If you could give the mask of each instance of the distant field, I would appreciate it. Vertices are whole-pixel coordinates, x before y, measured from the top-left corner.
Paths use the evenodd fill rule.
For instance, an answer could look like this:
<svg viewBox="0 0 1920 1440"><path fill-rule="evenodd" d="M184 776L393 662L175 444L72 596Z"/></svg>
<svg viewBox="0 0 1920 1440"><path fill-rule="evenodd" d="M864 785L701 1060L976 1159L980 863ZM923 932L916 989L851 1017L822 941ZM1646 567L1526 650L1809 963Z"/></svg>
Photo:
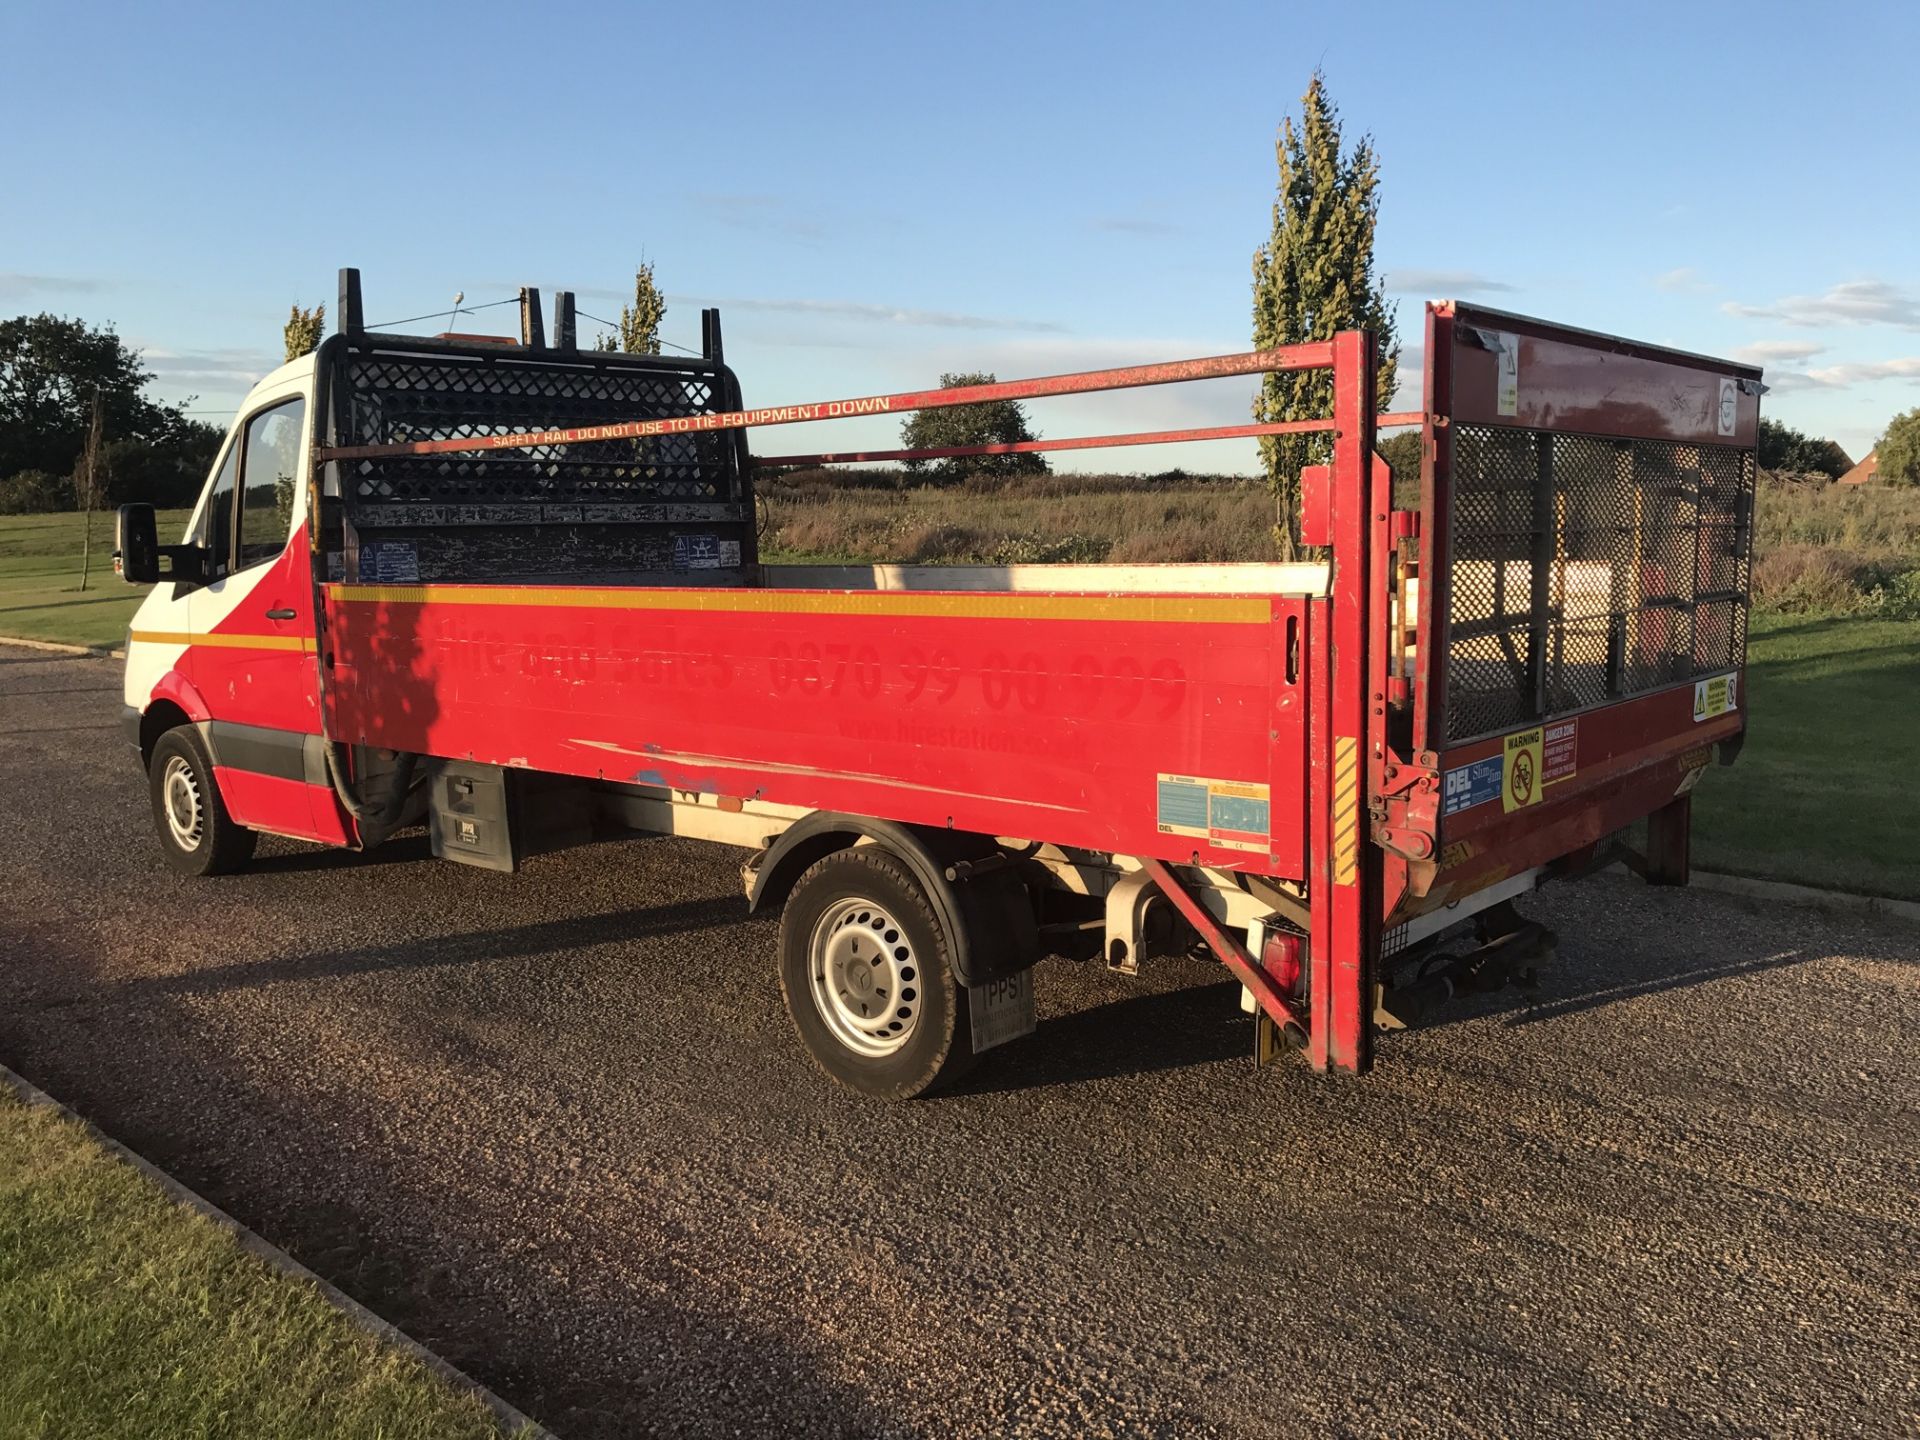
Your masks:
<svg viewBox="0 0 1920 1440"><path fill-rule="evenodd" d="M1048 475L1007 478L978 476L952 486L899 485L895 472L856 472L850 475L817 470L762 483L762 557L774 562L868 560L908 563L1143 563L1272 561L1275 503L1263 482L1226 478Z"/></svg>
<svg viewBox="0 0 1920 1440"><path fill-rule="evenodd" d="M79 590L84 518L77 513L0 517L0 634L81 645L116 646L123 641L127 624L147 588L126 585L112 571L113 515L97 513L92 516L92 563L87 590ZM189 511L160 511L159 526L163 541L170 541L184 530Z"/></svg>

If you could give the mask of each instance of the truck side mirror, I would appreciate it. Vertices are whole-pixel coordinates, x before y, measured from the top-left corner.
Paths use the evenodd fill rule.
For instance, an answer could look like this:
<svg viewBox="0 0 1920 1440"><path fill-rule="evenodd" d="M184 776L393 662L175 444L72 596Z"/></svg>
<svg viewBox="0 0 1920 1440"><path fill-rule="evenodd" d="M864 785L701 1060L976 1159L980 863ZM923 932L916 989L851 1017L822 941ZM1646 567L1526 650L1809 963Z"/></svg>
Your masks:
<svg viewBox="0 0 1920 1440"><path fill-rule="evenodd" d="M115 569L129 584L154 584L160 580L159 557L155 513L153 506L144 502L119 506L116 519Z"/></svg>

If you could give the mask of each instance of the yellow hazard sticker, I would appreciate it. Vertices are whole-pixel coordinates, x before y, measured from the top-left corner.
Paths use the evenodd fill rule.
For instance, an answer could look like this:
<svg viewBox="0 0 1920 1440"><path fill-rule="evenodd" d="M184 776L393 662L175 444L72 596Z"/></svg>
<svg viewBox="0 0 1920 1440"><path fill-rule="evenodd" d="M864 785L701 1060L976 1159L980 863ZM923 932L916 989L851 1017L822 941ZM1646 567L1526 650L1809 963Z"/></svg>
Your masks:
<svg viewBox="0 0 1920 1440"><path fill-rule="evenodd" d="M1359 768L1360 752L1359 741L1353 737L1336 737L1334 758L1333 879L1337 886L1350 886L1357 883L1360 838L1359 819L1360 775Z"/></svg>
<svg viewBox="0 0 1920 1440"><path fill-rule="evenodd" d="M1509 812L1538 803L1545 781L1544 740L1542 727L1537 727L1509 735L1504 738L1502 762L1502 802L1504 811Z"/></svg>
<svg viewBox="0 0 1920 1440"><path fill-rule="evenodd" d="M1693 720L1698 723L1724 715L1737 709L1737 674L1725 674L1697 681L1694 689Z"/></svg>

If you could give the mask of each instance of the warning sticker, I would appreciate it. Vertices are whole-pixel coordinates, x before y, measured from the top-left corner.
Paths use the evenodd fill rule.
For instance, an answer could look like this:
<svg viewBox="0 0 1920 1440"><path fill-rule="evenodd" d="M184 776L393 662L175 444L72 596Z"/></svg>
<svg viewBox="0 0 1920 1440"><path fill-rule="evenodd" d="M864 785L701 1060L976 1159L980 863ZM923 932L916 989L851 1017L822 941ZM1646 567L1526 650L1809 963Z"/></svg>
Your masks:
<svg viewBox="0 0 1920 1440"><path fill-rule="evenodd" d="M358 550L358 580L364 584L417 584L420 579L416 549L411 541L363 541Z"/></svg>
<svg viewBox="0 0 1920 1440"><path fill-rule="evenodd" d="M1578 719L1569 719L1545 725L1543 747L1542 783L1549 785L1572 777L1577 769Z"/></svg>
<svg viewBox="0 0 1920 1440"><path fill-rule="evenodd" d="M1445 772L1443 786L1443 816L1450 815L1492 800L1501 792L1503 772L1502 756L1494 755Z"/></svg>
<svg viewBox="0 0 1920 1440"><path fill-rule="evenodd" d="M740 565L741 547L738 540L722 540L712 534L683 534L673 537L672 568L676 571L729 568Z"/></svg>
<svg viewBox="0 0 1920 1440"><path fill-rule="evenodd" d="M1263 784L1160 774L1156 778L1156 816L1158 832L1202 838L1221 848L1262 852L1270 848L1270 788Z"/></svg>
<svg viewBox="0 0 1920 1440"><path fill-rule="evenodd" d="M1496 412L1504 417L1518 415L1519 363L1519 339L1515 334L1499 332L1490 337L1498 343L1497 368Z"/></svg>
<svg viewBox="0 0 1920 1440"><path fill-rule="evenodd" d="M1731 673L1695 682L1693 720L1698 723L1724 715L1737 709L1737 674Z"/></svg>
<svg viewBox="0 0 1920 1440"><path fill-rule="evenodd" d="M1544 783L1543 732L1541 726L1505 736L1502 756L1503 770L1502 797L1503 809L1508 812L1538 803Z"/></svg>
<svg viewBox="0 0 1920 1440"><path fill-rule="evenodd" d="M1682 757L1680 764L1684 772L1674 793L1677 797L1689 794L1705 771L1711 759L1712 753L1710 749L1703 747Z"/></svg>

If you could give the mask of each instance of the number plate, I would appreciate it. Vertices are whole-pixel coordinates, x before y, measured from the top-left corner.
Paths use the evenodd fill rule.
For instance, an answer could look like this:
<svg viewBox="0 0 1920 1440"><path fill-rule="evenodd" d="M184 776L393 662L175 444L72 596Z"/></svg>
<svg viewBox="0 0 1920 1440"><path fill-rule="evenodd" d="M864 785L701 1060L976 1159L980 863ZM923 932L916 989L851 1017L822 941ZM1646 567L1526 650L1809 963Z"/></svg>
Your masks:
<svg viewBox="0 0 1920 1440"><path fill-rule="evenodd" d="M1032 1033L1036 1026L1032 971L1030 967L1013 976L969 989L973 1049L976 1054Z"/></svg>

